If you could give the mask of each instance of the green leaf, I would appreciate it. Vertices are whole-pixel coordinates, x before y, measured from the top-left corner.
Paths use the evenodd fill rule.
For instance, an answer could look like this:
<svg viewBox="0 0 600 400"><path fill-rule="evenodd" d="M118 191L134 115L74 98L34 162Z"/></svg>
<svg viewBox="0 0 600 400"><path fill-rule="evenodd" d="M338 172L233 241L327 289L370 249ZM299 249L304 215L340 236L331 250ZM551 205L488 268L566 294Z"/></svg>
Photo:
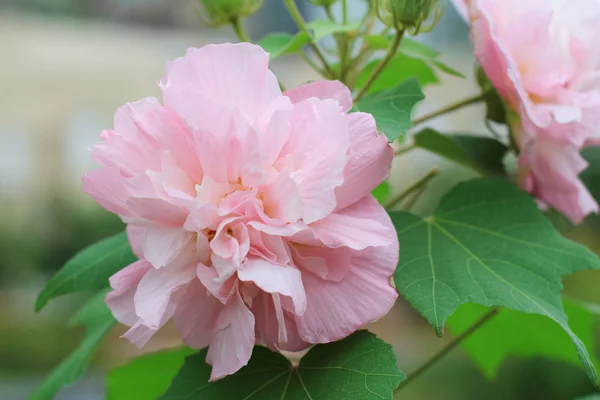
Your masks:
<svg viewBox="0 0 600 400"><path fill-rule="evenodd" d="M389 48L392 42L391 36L387 35L368 35L363 38L364 42L373 50L385 50Z"/></svg>
<svg viewBox="0 0 600 400"><path fill-rule="evenodd" d="M316 345L303 357L298 366L294 366L282 355L260 346L255 347L249 364L232 376L207 384L211 369L205 362L206 350L187 358L184 365L168 390L160 399L165 400L222 400L226 399L294 400L328 400L353 399L370 400L393 399L393 391L405 378L404 374L397 368L395 356L390 345L382 341L367 331L360 331L338 342Z"/></svg>
<svg viewBox="0 0 600 400"><path fill-rule="evenodd" d="M400 48L400 51L405 54L412 57L417 58L428 60L435 60L441 53L437 50L427 45L417 41L407 38L403 38ZM390 35L390 39L392 38Z"/></svg>
<svg viewBox="0 0 600 400"><path fill-rule="evenodd" d="M589 163L589 167L581 173L581 179L588 188L593 197L600 203L600 147L595 146L591 146L582 150L581 154L585 160Z"/></svg>
<svg viewBox="0 0 600 400"><path fill-rule="evenodd" d="M432 61L432 64L438 69L443 72L450 75L460 78L466 78L464 74L444 63L436 60L437 61Z"/></svg>
<svg viewBox="0 0 600 400"><path fill-rule="evenodd" d="M101 289L108 286L108 278L119 270L135 261L136 257L132 252L125 231L100 241L82 250L66 263L63 267L45 286L37 298L35 307L36 311L40 311L50 299L63 295L79 291L94 289Z"/></svg>
<svg viewBox="0 0 600 400"><path fill-rule="evenodd" d="M447 74L462 78L466 78L463 74L437 59L441 53L437 50L427 45L408 38L404 38L399 49L399 53L415 60L421 60ZM371 35L365 37L364 40L371 49L376 50L384 50L388 49L392 42L392 35Z"/></svg>
<svg viewBox="0 0 600 400"><path fill-rule="evenodd" d="M484 95L484 102L486 106L486 120L492 121L501 124L507 124L507 118L506 111L503 100L487 76L484 70L479 66L477 66L475 73L477 83Z"/></svg>
<svg viewBox="0 0 600 400"><path fill-rule="evenodd" d="M399 51L414 58L429 60L435 60L441 53L437 50L423 43L404 37L402 40ZM371 49L376 50L386 50L392 45L393 35L370 35L365 37L364 40Z"/></svg>
<svg viewBox="0 0 600 400"><path fill-rule="evenodd" d="M376 93L393 87L410 78L416 78L422 87L431 84L439 83L439 79L426 62L406 56L402 54L398 54L391 59L386 67L377 77L369 89L367 93ZM357 80L356 86L358 90L363 87L381 60L377 59L367 64L361 72Z"/></svg>
<svg viewBox="0 0 600 400"><path fill-rule="evenodd" d="M590 395L578 398L575 400L600 400L600 394L592 394Z"/></svg>
<svg viewBox="0 0 600 400"><path fill-rule="evenodd" d="M81 343L74 352L61 362L39 386L31 393L30 400L48 400L53 398L63 386L68 385L76 381L83 373L87 367L92 356L105 335L109 332L116 322L110 311L106 306L104 302L105 292L101 292L84 305L72 318L70 322L70 326L82 325L86 327L86 333Z"/></svg>
<svg viewBox="0 0 600 400"><path fill-rule="evenodd" d="M457 163L473 169L482 174L501 175L505 175L505 169L503 163L503 159L509 148L495 139L483 137L466 135L444 135L432 129L427 128L421 131L414 136L414 142L416 146L446 158Z"/></svg>
<svg viewBox="0 0 600 400"><path fill-rule="evenodd" d="M297 52L310 42L310 35L300 32L295 35L292 35L288 33L276 33L270 34L262 38L257 44L270 54L270 59L272 60L277 58L282 55Z"/></svg>
<svg viewBox="0 0 600 400"><path fill-rule="evenodd" d="M527 313L539 314L552 319L564 329L574 343L580 359L592 382L597 383L598 377L584 344L569 327L560 297L561 277L583 269L600 268L600 260L588 249L561 236L543 215L531 198L508 181L487 177L459 184L444 197L434 215L424 219L406 212L391 213L403 250L399 265L395 274L395 282L398 290L434 327L438 334L442 334L446 319L462 304L469 302L486 306L500 306Z"/></svg>
<svg viewBox="0 0 600 400"><path fill-rule="evenodd" d="M532 357L541 356L569 363L576 366L582 366L569 335L555 322L544 316L533 314L528 314L508 309L502 309L498 314L466 339L462 345L467 353L483 371L487 377L493 378L504 361L512 355L523 357ZM595 348L594 332L595 316L588 308L574 301L565 299L563 304L570 326L575 334L581 339L590 353L590 358L596 368L600 368L600 363L594 352ZM458 334L466 329L487 312L487 308L476 304L464 304L448 319L448 326L451 331Z"/></svg>
<svg viewBox="0 0 600 400"><path fill-rule="evenodd" d="M417 103L425 98L420 86L416 79L411 78L389 90L367 95L364 98L354 105L354 111L360 111L372 114L376 120L379 131L384 133L390 142L404 136L406 132L412 125L412 112Z"/></svg>
<svg viewBox="0 0 600 400"><path fill-rule="evenodd" d="M317 20L313 20L307 24L307 28L311 31L314 41L317 42L323 38L327 36L332 35L338 33L345 33L350 32L356 30L360 27L360 23L356 22L345 24L336 23L326 19L321 19Z"/></svg>
<svg viewBox="0 0 600 400"><path fill-rule="evenodd" d="M383 205L384 204L388 201L390 193L390 187L388 182L384 181L377 187L372 191L372 195L376 198L379 203Z"/></svg>
<svg viewBox="0 0 600 400"><path fill-rule="evenodd" d="M109 373L107 381L107 391L106 400L154 400L164 393L169 387L172 380L177 374L184 363L184 358L198 351L188 348L180 348L145 355L138 357L127 364L116 368Z"/></svg>

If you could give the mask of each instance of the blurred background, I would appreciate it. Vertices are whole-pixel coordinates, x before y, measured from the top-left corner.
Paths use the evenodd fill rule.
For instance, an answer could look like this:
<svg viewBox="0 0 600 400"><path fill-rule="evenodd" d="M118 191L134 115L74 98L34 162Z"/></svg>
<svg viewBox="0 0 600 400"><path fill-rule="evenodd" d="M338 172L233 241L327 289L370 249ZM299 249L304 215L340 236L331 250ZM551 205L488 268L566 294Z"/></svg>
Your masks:
<svg viewBox="0 0 600 400"><path fill-rule="evenodd" d="M183 55L187 47L236 40L229 28L211 29L202 26L196 18L194 0L0 0L0 209L0 399L24 400L31 389L76 346L83 331L66 327L66 321L87 294L56 299L40 315L33 312L34 299L48 278L74 253L97 240L122 230L123 224L81 192L80 176L94 166L87 153L102 129L111 128L113 112L121 104L148 96L160 96L157 84L167 60ZM454 400L487 399L571 399L592 391L583 372L572 366L542 359L511 359L503 365L496 380L486 380L460 349L402 391L397 398ZM467 76L466 80L440 75L440 85L426 87L427 102L417 110L421 114L477 92L472 75L474 60L470 49L467 27L449 5L435 31L418 38L443 51L443 60ZM431 328L406 305L400 302L390 314L371 329L394 346L401 368L408 373L439 349L449 338L438 339ZM92 400L104 398L105 371L138 354L133 346L118 337L124 330L116 327L103 344L85 378L60 393L57 399ZM393 190L401 190L436 164L444 171L428 190L428 195L417 212L428 213L443 193L457 181L470 177L470 172L416 151L397 161L391 180ZM252 39L274 31L296 31L280 0L266 0L262 11L244 22ZM277 59L271 66L288 88L318 77L295 54ZM476 105L431 124L446 131L484 133L481 108ZM600 302L598 272L574 275L566 284L566 289L584 300ZM600 224L593 221L576 230L565 226L565 233L598 248ZM167 327L145 351L176 345L176 336ZM306 19L322 18L321 11L304 0L297 0ZM363 0L350 1L351 15L362 16Z"/></svg>

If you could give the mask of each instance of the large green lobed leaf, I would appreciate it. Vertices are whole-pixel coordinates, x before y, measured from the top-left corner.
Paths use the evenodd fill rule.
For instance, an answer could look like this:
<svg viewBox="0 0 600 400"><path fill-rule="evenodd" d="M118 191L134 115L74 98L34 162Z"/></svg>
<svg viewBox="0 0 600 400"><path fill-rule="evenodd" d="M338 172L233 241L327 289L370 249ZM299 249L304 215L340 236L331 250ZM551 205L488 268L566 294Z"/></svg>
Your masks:
<svg viewBox="0 0 600 400"><path fill-rule="evenodd" d="M389 90L367 95L364 98L354 105L353 111L360 111L372 114L376 121L378 130L386 135L389 141L391 142L403 136L412 125L412 112L417 103L425 98L417 79L411 78L396 86Z"/></svg>
<svg viewBox="0 0 600 400"><path fill-rule="evenodd" d="M414 136L414 142L416 146L431 152L474 170L484 175L505 175L506 173L503 162L504 157L508 151L508 147L495 139L478 136L454 134L452 135L444 135L432 129L428 128L421 131Z"/></svg>
<svg viewBox="0 0 600 400"><path fill-rule="evenodd" d="M255 347L249 364L232 376L213 382L208 382L211 367L205 363L206 350L187 358L183 367L169 389L160 399L165 400L249 400L253 399L268 400L369 400L393 399L393 391L405 378L404 374L397 368L395 356L390 346L367 331L360 331L338 342L314 346L301 360L298 366L294 366L282 355L260 346Z"/></svg>
<svg viewBox="0 0 600 400"><path fill-rule="evenodd" d="M87 367L92 356L103 338L116 323L114 318L104 302L105 293L101 292L84 305L71 319L70 324L74 326L78 325L82 325L86 327L86 332L82 341L75 351L58 365L42 383L42 384L33 391L29 400L49 400L54 398L61 388L74 382L81 376Z"/></svg>
<svg viewBox="0 0 600 400"><path fill-rule="evenodd" d="M466 78L463 74L437 59L441 54L439 51L425 44L405 37L403 39L398 52L414 60L421 60L447 74L462 78ZM369 35L364 38L367 45L373 50L385 50L389 48L393 39L393 35Z"/></svg>
<svg viewBox="0 0 600 400"><path fill-rule="evenodd" d="M272 60L277 58L282 55L297 52L310 42L310 36L305 33L301 32L295 35L292 35L288 33L273 33L266 36L257 43L261 47L270 54L270 59Z"/></svg>
<svg viewBox="0 0 600 400"><path fill-rule="evenodd" d="M503 362L511 356L530 357L544 357L568 363L578 367L582 366L569 335L557 324L552 320L544 316L535 314L527 314L509 309L501 309L498 314L466 339L462 345L468 355L482 370L489 379L495 377ZM582 341L590 353L590 358L596 369L600 368L600 363L595 352L595 340L594 331L596 315L584 305L572 300L564 299L563 304L571 329ZM486 313L488 308L475 304L464 304L448 320L447 325L452 332L457 334L465 330Z"/></svg>
<svg viewBox="0 0 600 400"><path fill-rule="evenodd" d="M47 283L37 298L35 307L38 312L45 306L50 299L63 295L79 291L104 288L108 286L108 278L118 271L136 260L128 241L126 233L122 232L91 245L78 253L64 265L62 269Z"/></svg>
<svg viewBox="0 0 600 400"><path fill-rule="evenodd" d="M422 60L412 58L402 54L398 54L390 60L385 69L381 71L368 90L368 93L376 93L393 87L410 78L415 78L422 87L432 84L439 83L439 79L433 70ZM359 89L363 87L381 60L375 59L367 64L361 71L356 83L356 88Z"/></svg>
<svg viewBox="0 0 600 400"><path fill-rule="evenodd" d="M560 296L562 276L585 269L600 268L600 260L588 249L561 236L543 215L529 196L507 181L493 178L472 180L458 185L443 198L434 216L423 219L407 212L391 213L402 247L401 259L394 277L397 289L433 326L438 334L442 334L446 320L461 304L472 303L488 306L500 306L519 311L542 315L554 320L570 337L590 379L597 384L598 376L584 344L569 327Z"/></svg>

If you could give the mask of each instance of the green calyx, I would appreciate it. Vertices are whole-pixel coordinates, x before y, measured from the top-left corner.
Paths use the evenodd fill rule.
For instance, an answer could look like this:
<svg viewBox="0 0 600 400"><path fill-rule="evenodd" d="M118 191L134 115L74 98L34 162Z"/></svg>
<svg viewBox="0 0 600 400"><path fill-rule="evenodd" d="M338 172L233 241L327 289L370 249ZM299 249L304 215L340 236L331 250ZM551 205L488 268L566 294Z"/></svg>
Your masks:
<svg viewBox="0 0 600 400"><path fill-rule="evenodd" d="M263 0L199 0L204 12L203 13L203 18L210 27L215 27L229 23L233 20L249 16L258 11L263 6Z"/></svg>
<svg viewBox="0 0 600 400"><path fill-rule="evenodd" d="M379 18L386 26L391 26L398 30L406 30L413 36L421 32L428 32L432 30L441 16L442 9L439 5L437 0L371 0L371 5L376 11Z"/></svg>

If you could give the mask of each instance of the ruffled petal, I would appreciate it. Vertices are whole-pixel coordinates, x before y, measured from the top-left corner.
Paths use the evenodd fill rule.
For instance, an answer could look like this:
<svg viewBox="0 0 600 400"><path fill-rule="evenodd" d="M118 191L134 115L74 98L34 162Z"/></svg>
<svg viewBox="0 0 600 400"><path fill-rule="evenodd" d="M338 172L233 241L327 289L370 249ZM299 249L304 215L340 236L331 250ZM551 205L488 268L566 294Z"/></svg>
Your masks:
<svg viewBox="0 0 600 400"><path fill-rule="evenodd" d="M342 83L336 80L331 81L324 80L308 83L286 91L284 95L290 98L293 103L297 103L310 98L317 98L323 100L328 99L332 99L338 102L344 112L348 112L352 107L352 96L350 90Z"/></svg>
<svg viewBox="0 0 600 400"><path fill-rule="evenodd" d="M216 322L216 329L213 334L209 347L206 360L208 364L212 365L212 369L210 381L215 381L225 376L233 374L248 363L255 343L255 323L254 316L244 303L237 291L235 294L222 310Z"/></svg>
<svg viewBox="0 0 600 400"><path fill-rule="evenodd" d="M337 201L336 209L340 210L365 197L389 176L394 156L394 152L384 135L378 135L375 121L372 115L364 113L353 113L348 115L348 121L350 141L350 147L348 153L348 161L344 171L344 183L335 190Z"/></svg>

